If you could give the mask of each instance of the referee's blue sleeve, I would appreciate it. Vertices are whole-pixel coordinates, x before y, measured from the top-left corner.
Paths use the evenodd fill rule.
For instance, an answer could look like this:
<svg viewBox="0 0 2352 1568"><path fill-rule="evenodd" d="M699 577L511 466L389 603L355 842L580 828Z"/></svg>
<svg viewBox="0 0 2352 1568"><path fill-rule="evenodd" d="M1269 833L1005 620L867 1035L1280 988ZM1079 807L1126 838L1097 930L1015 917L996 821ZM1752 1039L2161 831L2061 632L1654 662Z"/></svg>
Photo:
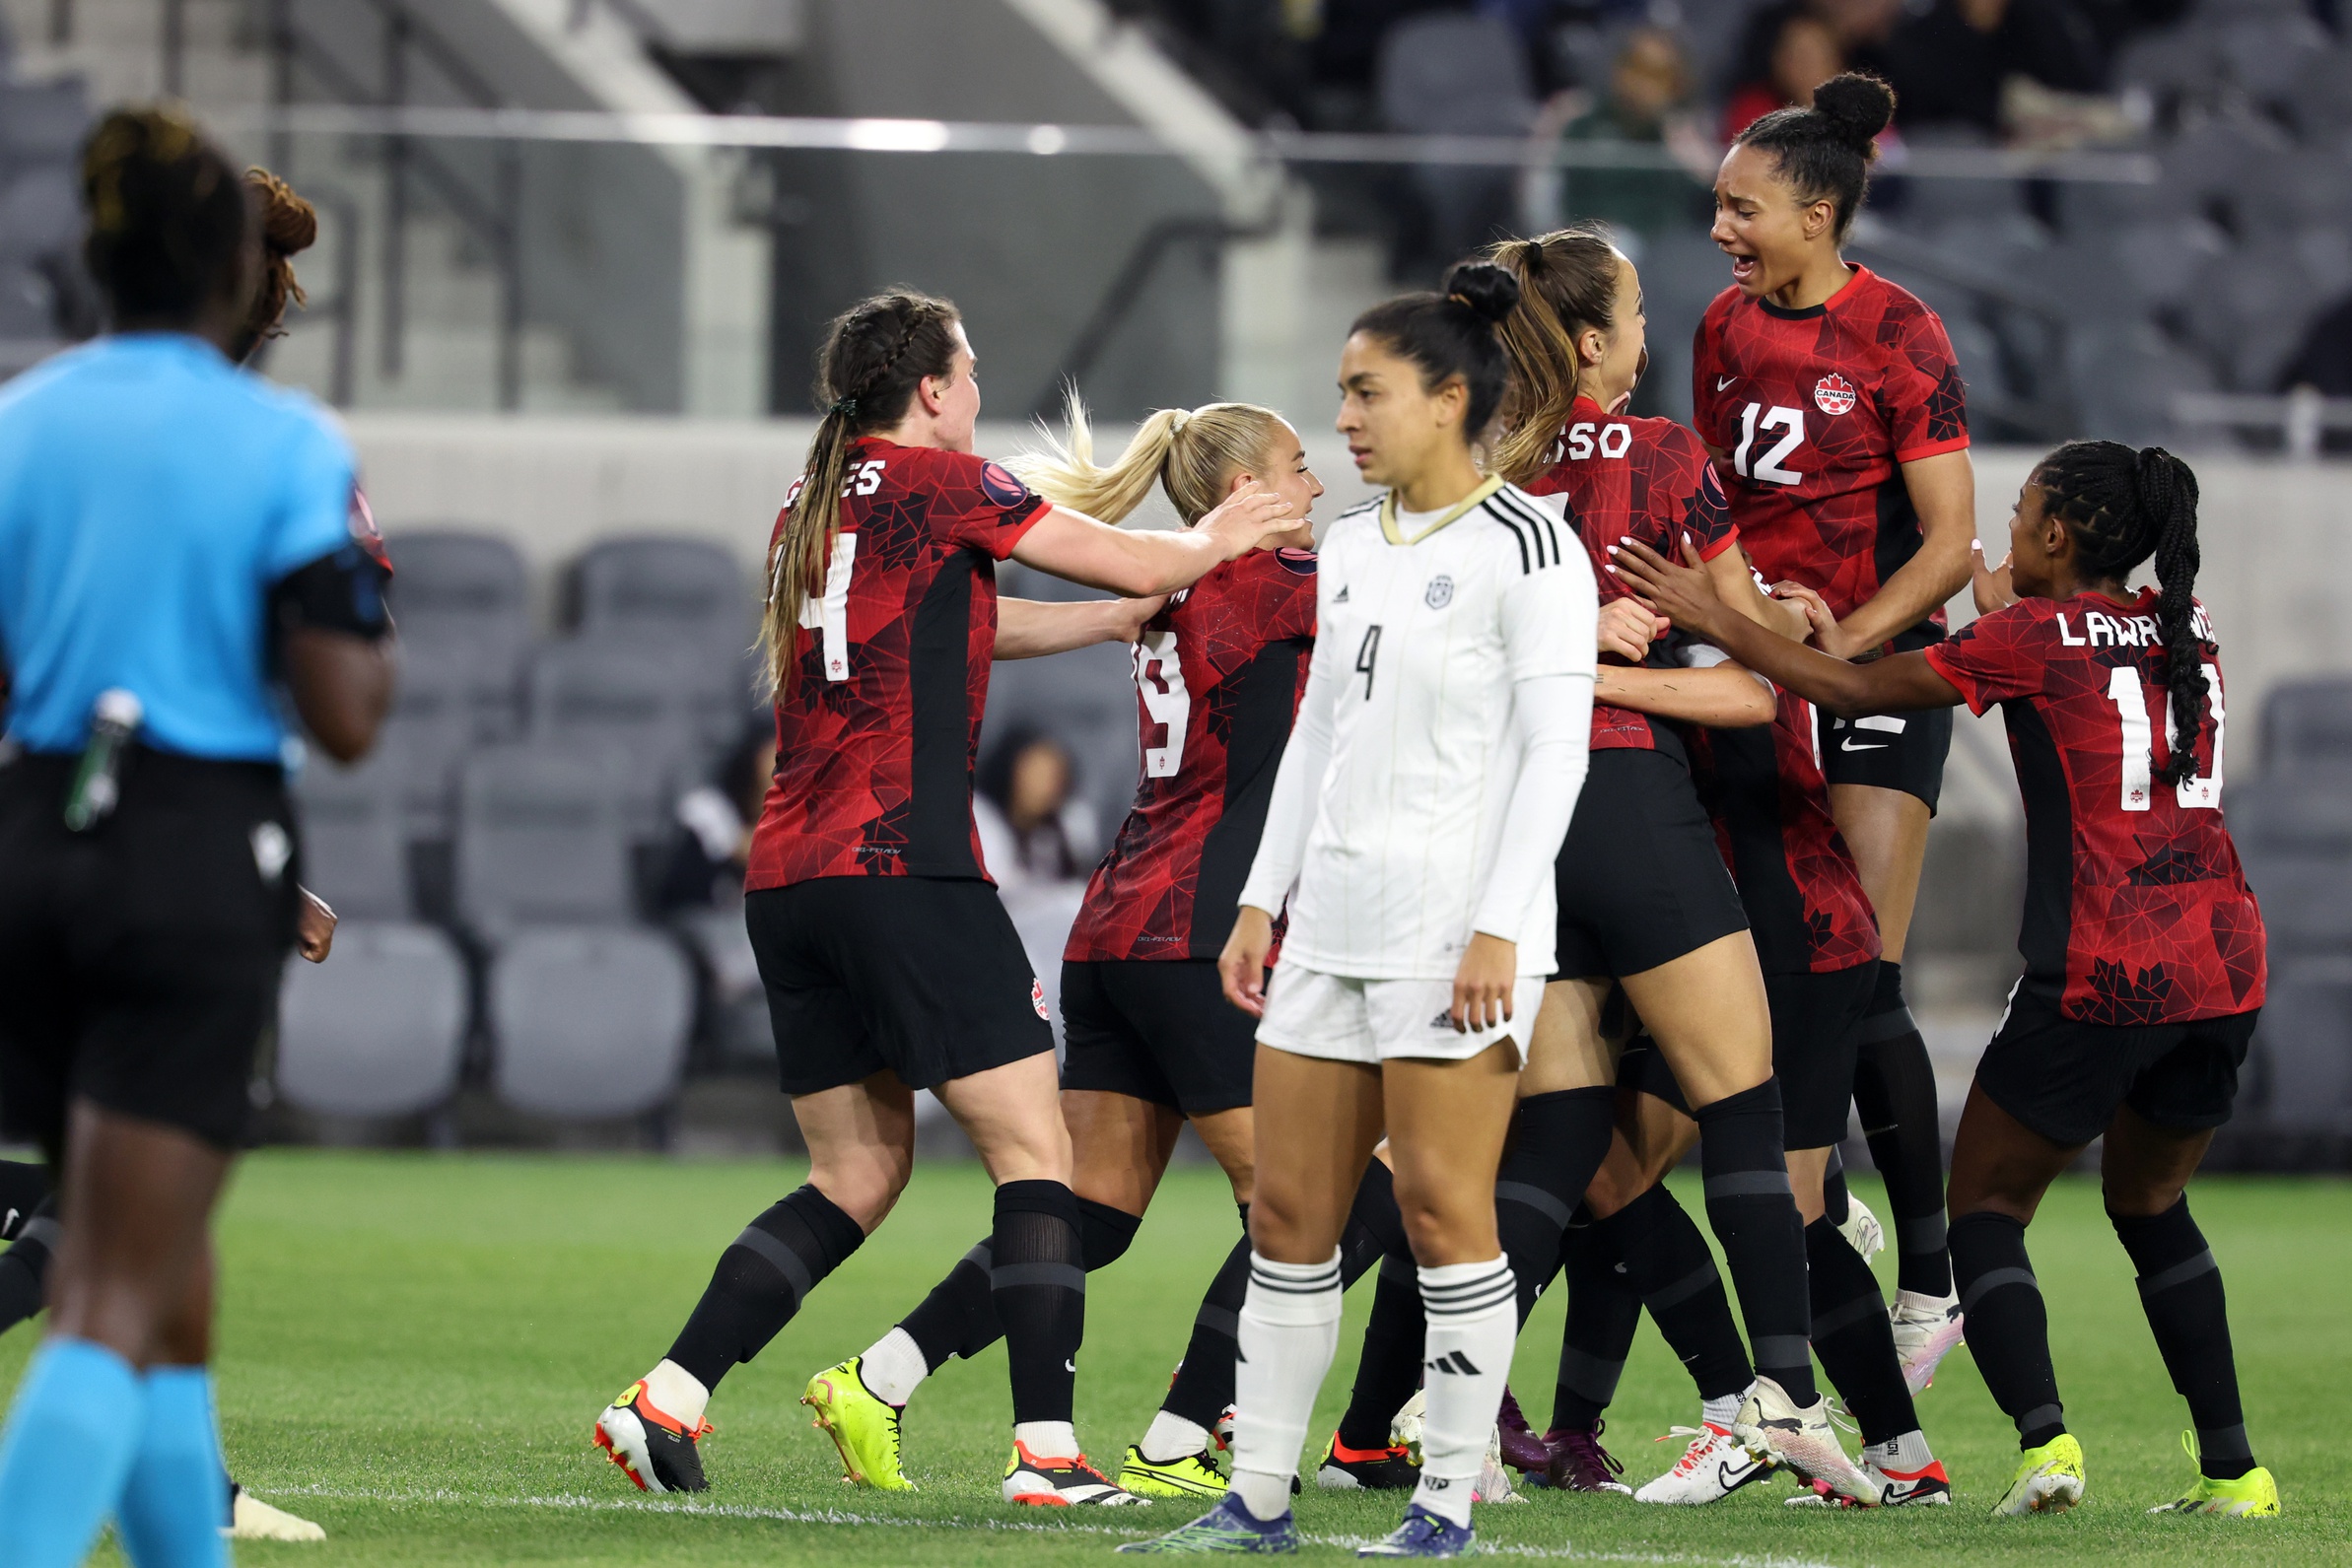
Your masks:
<svg viewBox="0 0 2352 1568"><path fill-rule="evenodd" d="M357 462L347 438L323 414L304 408L281 460L278 516L273 536L264 542L262 565L264 583L274 583L296 570L349 544L353 537L350 520Z"/></svg>

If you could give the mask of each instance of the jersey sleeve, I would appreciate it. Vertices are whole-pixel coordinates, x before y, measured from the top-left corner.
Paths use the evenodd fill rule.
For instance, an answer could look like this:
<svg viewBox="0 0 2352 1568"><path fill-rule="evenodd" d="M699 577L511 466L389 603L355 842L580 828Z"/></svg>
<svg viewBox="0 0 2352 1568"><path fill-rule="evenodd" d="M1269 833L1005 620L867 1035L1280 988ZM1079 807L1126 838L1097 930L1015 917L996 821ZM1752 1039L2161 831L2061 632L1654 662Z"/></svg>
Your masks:
<svg viewBox="0 0 2352 1568"><path fill-rule="evenodd" d="M292 435L277 458L279 502L274 526L263 542L259 567L262 582L273 585L296 571L355 543L356 459L347 438L326 417L307 409L292 424Z"/></svg>
<svg viewBox="0 0 2352 1568"><path fill-rule="evenodd" d="M1510 677L1515 682L1555 675L1596 677L1598 594L1589 560L1583 551L1570 551L1557 565L1520 576L1505 588L1500 599L1501 631Z"/></svg>
<svg viewBox="0 0 2352 1568"><path fill-rule="evenodd" d="M1695 335L1693 354L1693 425L1702 441L1710 441L1719 445L1726 444L1721 434L1719 411L1721 398L1716 386L1722 377L1721 332L1723 315L1719 301L1705 311Z"/></svg>
<svg viewBox="0 0 2352 1568"><path fill-rule="evenodd" d="M1959 690L1972 712L1980 715L2001 702L2040 693L2053 644L2059 640L2058 611L2050 600L2027 599L1976 619L1943 641L1929 645L1922 652L1933 669Z"/></svg>
<svg viewBox="0 0 2352 1568"><path fill-rule="evenodd" d="M1024 533L1049 510L1049 504L1000 463L968 453L942 451L931 515L939 535L957 545L983 550L999 561L1008 558Z"/></svg>
<svg viewBox="0 0 2352 1568"><path fill-rule="evenodd" d="M1680 508L1679 534L1689 536L1702 560L1710 561L1735 545L1739 536L1727 499L1711 458L1695 434L1685 427L1670 424L1662 446L1677 468L1674 495Z"/></svg>
<svg viewBox="0 0 2352 1568"><path fill-rule="evenodd" d="M1894 351L1882 390L1899 464L1965 448L1971 444L1967 424L1965 387L1951 343L1940 318L1922 305L1907 322Z"/></svg>

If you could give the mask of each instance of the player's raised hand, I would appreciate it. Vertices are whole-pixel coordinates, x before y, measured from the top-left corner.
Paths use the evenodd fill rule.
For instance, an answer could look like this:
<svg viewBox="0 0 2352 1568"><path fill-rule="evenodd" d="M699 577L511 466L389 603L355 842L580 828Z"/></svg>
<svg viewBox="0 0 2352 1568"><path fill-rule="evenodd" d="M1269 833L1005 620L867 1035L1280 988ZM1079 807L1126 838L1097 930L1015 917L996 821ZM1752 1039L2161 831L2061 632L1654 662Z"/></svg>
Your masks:
<svg viewBox="0 0 2352 1568"><path fill-rule="evenodd" d="M1650 643L1671 630L1671 624L1631 598L1619 598L1600 606L1598 625L1598 651L1617 655L1638 665L1646 656Z"/></svg>
<svg viewBox="0 0 2352 1568"><path fill-rule="evenodd" d="M1156 595L1147 597L1120 599L1112 602L1110 612L1114 625L1114 640L1132 645L1138 641L1143 629L1167 604L1169 595Z"/></svg>
<svg viewBox="0 0 2352 1568"><path fill-rule="evenodd" d="M1515 943L1484 932L1474 932L1457 969L1450 1014L1458 1033L1498 1029L1513 1016L1513 989L1517 983Z"/></svg>
<svg viewBox="0 0 2352 1568"><path fill-rule="evenodd" d="M1254 479L1231 493L1222 503L1202 517L1196 528L1218 539L1228 561L1268 544L1298 525L1290 504Z"/></svg>
<svg viewBox="0 0 2352 1568"><path fill-rule="evenodd" d="M1628 535L1610 548L1608 569L1646 605L1684 631L1710 637L1730 611L1717 593L1714 581L1699 560L1695 547L1687 538L1683 545L1684 563L1675 563Z"/></svg>
<svg viewBox="0 0 2352 1568"><path fill-rule="evenodd" d="M2012 580L2012 554L2007 552L1997 566L1989 564L1982 540L1972 540L1971 557L1972 598L1978 614L1987 614L2015 603L2017 599Z"/></svg>
<svg viewBox="0 0 2352 1568"><path fill-rule="evenodd" d="M1265 1015L1265 977L1267 957L1274 943L1271 914L1246 904L1239 909L1236 921L1217 962L1222 991L1228 1001L1254 1018Z"/></svg>

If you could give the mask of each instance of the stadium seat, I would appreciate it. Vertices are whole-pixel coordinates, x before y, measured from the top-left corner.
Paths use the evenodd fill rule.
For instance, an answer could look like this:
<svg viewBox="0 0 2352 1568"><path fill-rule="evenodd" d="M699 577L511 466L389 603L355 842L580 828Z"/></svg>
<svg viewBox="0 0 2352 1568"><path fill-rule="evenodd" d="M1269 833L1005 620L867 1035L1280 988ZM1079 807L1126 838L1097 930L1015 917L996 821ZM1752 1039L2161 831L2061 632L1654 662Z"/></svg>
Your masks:
<svg viewBox="0 0 2352 1568"><path fill-rule="evenodd" d="M650 843L669 832L673 799L681 783L700 779L709 751L693 699L699 685L696 650L647 642L625 642L585 636L542 646L531 657L529 733L540 741L605 745L621 761L623 827L633 842Z"/></svg>
<svg viewBox="0 0 2352 1568"><path fill-rule="evenodd" d="M2352 679L2283 682L2272 690L2262 708L2261 754L2264 770L2270 774L2320 767L2352 767Z"/></svg>
<svg viewBox="0 0 2352 1568"><path fill-rule="evenodd" d="M400 646L400 667L383 743L397 748L403 767L402 798L406 838L413 843L446 843L450 837L456 766L472 746L512 739L519 729L518 660L502 639L478 646L458 638L412 644L404 637Z"/></svg>
<svg viewBox="0 0 2352 1568"><path fill-rule="evenodd" d="M0 82L0 156L12 163L48 163L64 169L72 165L91 127L92 115L84 86L79 78L69 77L44 83Z"/></svg>
<svg viewBox="0 0 2352 1568"><path fill-rule="evenodd" d="M2275 1133L2339 1135L2352 1133L2352 955L2293 958L2274 965L2252 1051L2256 1070L2268 1089L2266 1119Z"/></svg>
<svg viewBox="0 0 2352 1568"><path fill-rule="evenodd" d="M427 647L454 644L501 649L511 672L530 638L528 572L513 544L494 535L449 528L402 529L385 542L395 573L386 596L406 644Z"/></svg>
<svg viewBox="0 0 2352 1568"><path fill-rule="evenodd" d="M485 1011L494 1040L493 1086L501 1101L524 1113L559 1118L620 1117L646 1114L665 1104L676 1092L692 1018L694 987L686 961L673 942L655 932L616 926L525 930L503 945L487 975Z"/></svg>
<svg viewBox="0 0 2352 1568"><path fill-rule="evenodd" d="M457 812L455 905L460 921L487 946L498 949L515 933L531 925L626 923L632 913L627 853L620 813L619 766L603 748L535 743L481 748L462 764Z"/></svg>
<svg viewBox="0 0 2352 1568"><path fill-rule="evenodd" d="M994 667L982 743L983 756L998 735L1025 722L1057 738L1070 750L1077 771L1077 786L1093 806L1106 835L1114 834L1133 802L1140 767L1132 649L1121 644L1102 644L1046 658L1001 662Z"/></svg>
<svg viewBox="0 0 2352 1568"><path fill-rule="evenodd" d="M365 763L349 770L316 760L305 770L296 791L304 854L304 881L342 917L326 964L289 963L282 988L275 1075L279 1093L300 1109L354 1118L413 1115L445 1102L455 1090L466 1032L469 990L463 960L446 933L412 921L401 829L401 759L380 749Z"/></svg>
<svg viewBox="0 0 2352 1568"><path fill-rule="evenodd" d="M738 648L748 644L756 631L755 602L743 569L729 550L716 544L673 536L606 539L585 552L574 569L577 631L584 636L601 639L632 639Z"/></svg>
<svg viewBox="0 0 2352 1568"><path fill-rule="evenodd" d="M703 1021L700 1031L724 1065L774 1064L774 1040L767 1004L739 902L721 908L702 908L680 911L670 917L670 924L684 942L701 973Z"/></svg>
<svg viewBox="0 0 2352 1568"><path fill-rule="evenodd" d="M2227 819L2250 884L2260 904L2274 951L2352 953L2352 770L2339 765L2275 772L2267 778L2229 785L2225 799Z"/></svg>

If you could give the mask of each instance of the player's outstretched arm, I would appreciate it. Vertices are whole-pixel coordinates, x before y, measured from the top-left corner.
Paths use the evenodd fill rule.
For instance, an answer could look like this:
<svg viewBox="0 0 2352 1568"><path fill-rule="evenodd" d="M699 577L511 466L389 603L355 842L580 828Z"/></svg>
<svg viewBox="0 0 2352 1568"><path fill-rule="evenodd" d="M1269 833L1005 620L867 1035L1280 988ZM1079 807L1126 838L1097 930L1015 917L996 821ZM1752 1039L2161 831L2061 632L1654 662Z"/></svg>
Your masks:
<svg viewBox="0 0 2352 1568"><path fill-rule="evenodd" d="M1013 558L1028 566L1075 581L1135 598L1168 593L1191 585L1215 566L1241 556L1296 526L1289 504L1255 482L1237 491L1189 529L1131 531L1113 527L1083 513L1055 505L1027 530L1013 549Z"/></svg>
<svg viewBox="0 0 2352 1568"><path fill-rule="evenodd" d="M1724 604L1707 573L1695 562L1675 564L1633 540L1612 548L1610 569L1647 604L1681 628L1713 643L1736 661L1842 717L1958 706L1964 697L1915 650L1856 665L1774 635Z"/></svg>
<svg viewBox="0 0 2352 1568"><path fill-rule="evenodd" d="M1732 662L1705 668L1668 669L1600 665L1595 702L1709 728L1743 728L1771 722L1778 709L1769 683Z"/></svg>
<svg viewBox="0 0 2352 1568"><path fill-rule="evenodd" d="M999 661L1044 656L1108 642L1135 643L1142 628L1165 603L1164 596L1074 602L1046 602L1007 598L999 600L999 629L993 656Z"/></svg>
<svg viewBox="0 0 2352 1568"><path fill-rule="evenodd" d="M1901 464L1902 479L1920 522L1921 544L1917 552L1884 582L1871 599L1849 611L1838 627L1834 646L1825 643L1824 650L1842 658L1881 646L1942 606L1971 579L1972 546L1975 537L1973 472L1970 453L1964 449L1922 457Z"/></svg>

